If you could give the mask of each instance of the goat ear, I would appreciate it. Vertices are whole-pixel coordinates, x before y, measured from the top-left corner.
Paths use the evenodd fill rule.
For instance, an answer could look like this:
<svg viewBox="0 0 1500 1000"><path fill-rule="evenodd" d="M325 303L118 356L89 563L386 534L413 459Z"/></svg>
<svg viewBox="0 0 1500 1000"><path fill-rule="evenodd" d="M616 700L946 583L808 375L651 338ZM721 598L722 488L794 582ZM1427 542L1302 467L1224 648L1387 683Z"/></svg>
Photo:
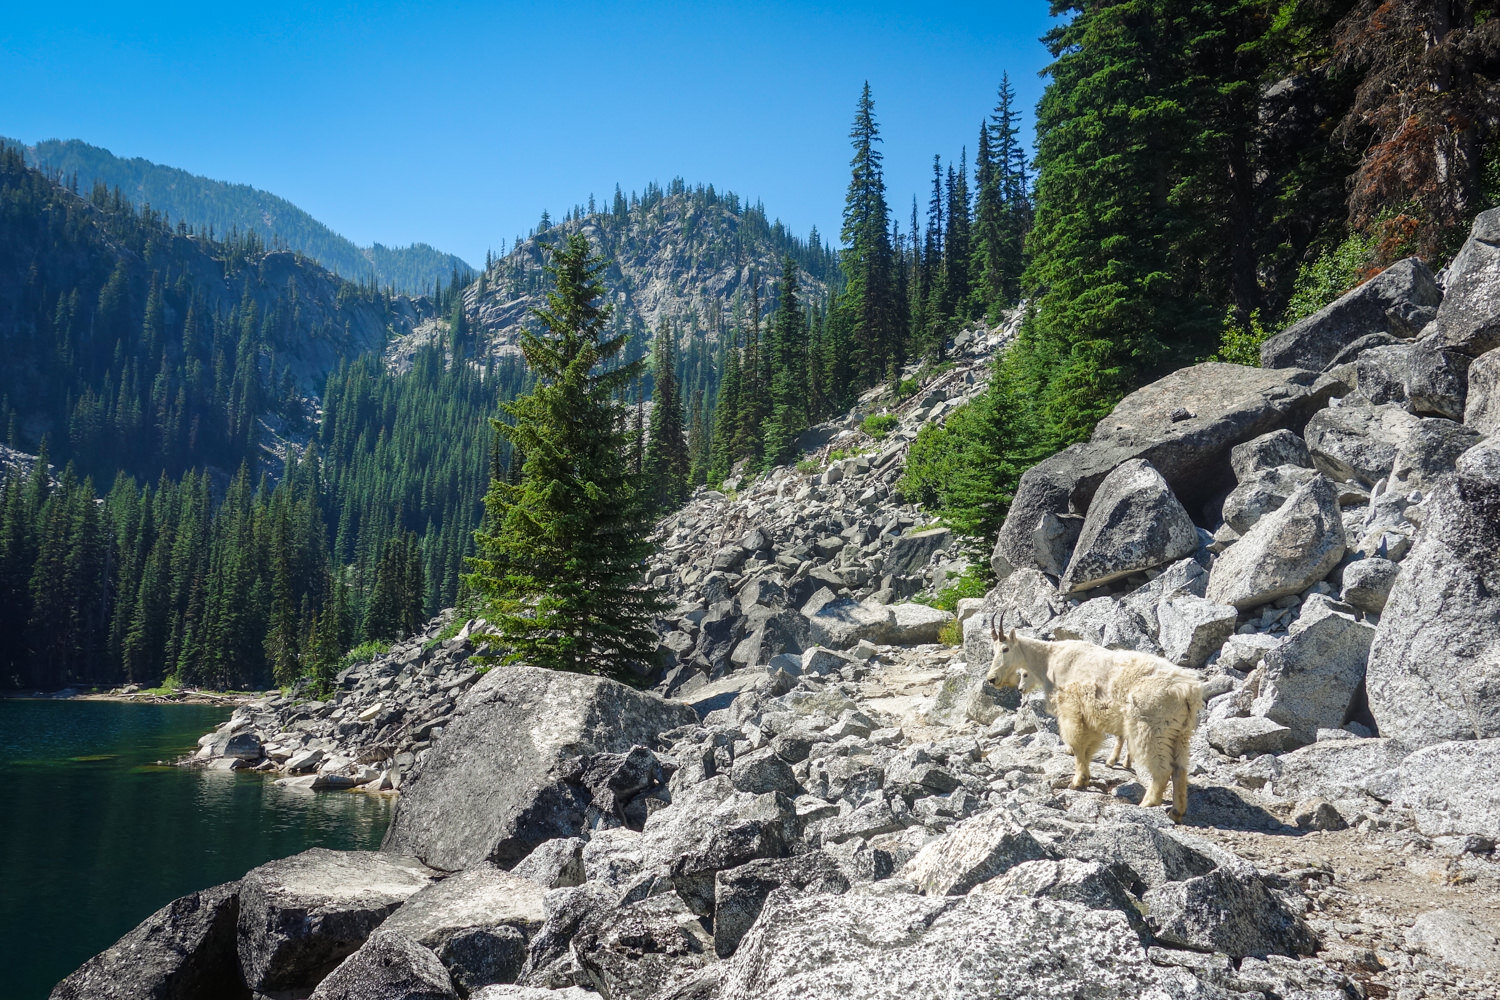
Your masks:
<svg viewBox="0 0 1500 1000"><path fill-rule="evenodd" d="M1007 643L1014 644L1017 638L1017 630L1012 627L1007 636Z"/></svg>

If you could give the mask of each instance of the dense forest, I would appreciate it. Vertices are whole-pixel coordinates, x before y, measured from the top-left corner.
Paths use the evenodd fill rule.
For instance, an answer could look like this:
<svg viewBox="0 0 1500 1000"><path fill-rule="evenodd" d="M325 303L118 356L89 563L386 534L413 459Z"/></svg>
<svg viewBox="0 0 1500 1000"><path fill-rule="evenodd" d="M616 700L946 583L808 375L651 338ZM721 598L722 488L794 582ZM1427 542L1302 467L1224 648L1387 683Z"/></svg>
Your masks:
<svg viewBox="0 0 1500 1000"><path fill-rule="evenodd" d="M976 541L993 536L1023 470L1084 435L1125 393L1175 367L1209 358L1255 364L1259 340L1408 254L1442 266L1477 212L1500 202L1500 24L1494 3L1404 0L1149 0L1102 4L1058 2L1034 150L1028 157L1013 92L1002 73L992 113L933 160L932 188L906 212L889 203L875 98L867 84L854 106L849 185L836 252L817 233L797 240L756 205L681 181L548 217L472 277L451 272L414 300L334 278L297 253L269 251L252 231L216 239L98 185L86 193L27 166L14 148L0 155L0 297L0 425L6 443L45 461L0 486L0 683L38 687L122 680L256 686L329 673L352 644L394 638L462 596L475 531L491 531L480 498L516 478L509 437L487 422L532 385L520 348L547 293L550 255L580 235L603 260L601 342L619 345L611 364L627 471L658 512L679 505L693 487L794 459L797 436L876 384L907 392L913 364L940 369L949 339L965 326L1021 307L1021 336L995 363L988 391L914 442L900 490Z"/></svg>
<svg viewBox="0 0 1500 1000"><path fill-rule="evenodd" d="M75 186L119 189L123 198L138 208L149 207L174 222L182 221L196 230L230 240L252 234L267 246L300 252L347 279L407 294L423 294L439 282L452 283L454 274L470 275L472 267L462 259L420 243L405 247L357 246L285 199L248 185L217 181L141 158L120 158L108 150L76 140L50 139L26 147L13 140L0 140L21 147L28 163L50 173L72 179Z"/></svg>

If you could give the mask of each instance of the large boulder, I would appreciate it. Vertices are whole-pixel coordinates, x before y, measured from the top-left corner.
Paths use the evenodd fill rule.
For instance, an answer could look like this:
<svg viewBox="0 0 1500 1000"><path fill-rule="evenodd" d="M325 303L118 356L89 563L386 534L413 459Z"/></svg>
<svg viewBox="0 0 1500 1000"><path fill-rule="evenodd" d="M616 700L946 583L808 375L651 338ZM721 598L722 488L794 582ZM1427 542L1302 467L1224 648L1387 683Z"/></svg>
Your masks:
<svg viewBox="0 0 1500 1000"><path fill-rule="evenodd" d="M1488 437L1500 436L1500 347L1484 354L1474 361L1469 370L1469 389L1463 418L1465 425L1482 435Z"/></svg>
<svg viewBox="0 0 1500 1000"><path fill-rule="evenodd" d="M864 640L874 643L886 642L894 628L894 613L889 606L862 602L847 598L834 598L808 615L810 642L833 649L846 649Z"/></svg>
<svg viewBox="0 0 1500 1000"><path fill-rule="evenodd" d="M898 578L909 578L917 576L927 565L933 555L948 548L952 540L952 533L946 528L939 527L902 535L895 540L885 554L882 565L882 573Z"/></svg>
<svg viewBox="0 0 1500 1000"><path fill-rule="evenodd" d="M1474 358L1500 346L1500 297L1495 292L1500 286L1500 210L1493 209L1476 216L1468 239L1448 269L1445 296L1436 316L1436 333L1442 344Z"/></svg>
<svg viewBox="0 0 1500 1000"><path fill-rule="evenodd" d="M1327 479L1319 477L1296 490L1283 506L1260 519L1250 531L1221 554L1211 569L1206 595L1209 600L1246 610L1304 590L1324 578L1339 562L1345 553L1346 537L1334 487Z"/></svg>
<svg viewBox="0 0 1500 1000"><path fill-rule="evenodd" d="M1274 793L1283 798L1297 799L1318 798L1333 800L1367 797L1389 802L1398 788L1398 768L1412 750L1396 740L1385 738L1329 740L1312 744L1276 758L1271 776Z"/></svg>
<svg viewBox="0 0 1500 1000"><path fill-rule="evenodd" d="M1292 431L1281 429L1248 441L1231 449L1230 458L1231 467L1237 480L1242 483L1259 472L1283 466L1312 468L1312 460L1304 440Z"/></svg>
<svg viewBox="0 0 1500 1000"><path fill-rule="evenodd" d="M1383 611L1392 589L1400 574L1400 565L1390 560L1376 555L1349 563L1343 570L1341 600L1368 614L1378 614Z"/></svg>
<svg viewBox="0 0 1500 1000"><path fill-rule="evenodd" d="M1455 739L1500 737L1500 443L1492 439L1462 455L1455 475L1438 485L1426 502L1415 542L1390 593L1371 651L1366 681L1371 711L1382 733L1418 747Z"/></svg>
<svg viewBox="0 0 1500 1000"><path fill-rule="evenodd" d="M1391 804L1398 808L1410 809L1418 829L1429 837L1473 835L1496 839L1500 833L1500 738L1439 743L1411 754L1400 763L1396 777L1397 789Z"/></svg>
<svg viewBox="0 0 1500 1000"><path fill-rule="evenodd" d="M1157 607L1158 639L1164 657L1179 665L1196 669L1204 667L1208 660L1234 634L1238 621L1238 613L1233 606L1190 595L1171 597Z"/></svg>
<svg viewBox="0 0 1500 1000"><path fill-rule="evenodd" d="M891 606L891 626L883 641L889 644L907 646L938 642L941 631L955 616L950 612L919 603L904 602Z"/></svg>
<svg viewBox="0 0 1500 1000"><path fill-rule="evenodd" d="M647 1000L662 995L706 965L716 961L713 942L693 912L676 893L669 892L615 908L599 910L584 920L573 937L571 948L578 963L599 993L611 1000Z"/></svg>
<svg viewBox="0 0 1500 1000"><path fill-rule="evenodd" d="M1135 573L1160 567L1194 553L1199 544L1196 526L1159 473L1148 462L1138 459L1126 462L1107 475L1093 496L1071 559L1060 582L1065 593L1084 591Z"/></svg>
<svg viewBox="0 0 1500 1000"><path fill-rule="evenodd" d="M1267 653L1264 659L1265 674L1251 712L1290 728L1303 745L1315 741L1318 729L1341 727L1348 719L1363 685L1370 648L1376 629L1350 615L1324 609L1303 615L1290 627L1288 640Z"/></svg>
<svg viewBox="0 0 1500 1000"><path fill-rule="evenodd" d="M1414 413L1442 417L1458 421L1463 421L1468 382L1467 375L1472 358L1457 351L1443 348L1437 341L1425 337L1412 346L1404 386L1408 409Z"/></svg>
<svg viewBox="0 0 1500 1000"><path fill-rule="evenodd" d="M1098 862L1065 858L1058 860L1047 859L1023 862L994 879L980 885L974 891L975 895L996 895L1037 897L1075 903L1089 909L1122 912L1136 926L1139 916L1137 904L1112 868Z"/></svg>
<svg viewBox="0 0 1500 1000"><path fill-rule="evenodd" d="M715 873L760 858L772 858L788 856L797 842L800 831L793 801L781 792L752 793L736 791L729 777L720 775L697 784L675 795L672 808L659 810L648 819L640 846L645 867L673 880L679 892L706 911L711 907Z"/></svg>
<svg viewBox="0 0 1500 1000"><path fill-rule="evenodd" d="M503 865L521 860L537 845L552 838L575 836L583 831L590 795L581 781L587 757L599 753L627 753L636 745L654 746L661 732L698 721L692 708L605 678L520 666L495 666L460 699L452 722L402 787L402 794L382 849L414 855L435 868L457 872L487 859Z"/></svg>
<svg viewBox="0 0 1500 1000"><path fill-rule="evenodd" d="M458 996L442 963L432 951L406 935L380 928L356 951L347 958L319 984L308 1000L457 1000Z"/></svg>
<svg viewBox="0 0 1500 1000"><path fill-rule="evenodd" d="M1109 867L1134 891L1189 879L1208 873L1216 867L1216 861L1195 846L1184 842L1168 831L1139 822L1121 823L1093 823L1081 825L1051 845L1057 854L1078 860L1098 862ZM1165 815L1160 815L1161 821L1167 822Z"/></svg>
<svg viewBox="0 0 1500 1000"><path fill-rule="evenodd" d="M1050 852L1006 810L994 809L959 823L942 836L926 844L904 867L900 877L926 895L939 896L964 895L976 886L1003 873L1019 863L1051 857Z"/></svg>
<svg viewBox="0 0 1500 1000"><path fill-rule="evenodd" d="M1244 477L1224 501L1222 511L1224 522L1241 535L1249 531L1260 518L1282 506L1295 490L1313 479L1318 473L1312 469L1289 465L1256 472Z"/></svg>
<svg viewBox="0 0 1500 1000"><path fill-rule="evenodd" d="M405 901L432 882L436 874L412 858L389 853L337 851L317 848L261 866L248 873L241 881L236 945L245 983L256 993L311 990L362 944L372 931Z"/></svg>
<svg viewBox="0 0 1500 1000"><path fill-rule="evenodd" d="M1383 332L1402 338L1414 338L1435 315L1444 296L1429 268L1417 258L1408 258L1392 265L1376 276L1312 315L1301 320L1265 341L1261 348L1261 364L1268 369L1292 368L1322 370L1350 343L1370 333Z"/></svg>
<svg viewBox="0 0 1500 1000"><path fill-rule="evenodd" d="M1308 418L1329 400L1338 383L1306 370L1271 370L1219 363L1204 363L1179 370L1127 396L1095 429L1090 440L1055 454L1024 473L994 548L990 564L1001 579L1020 568L1046 569L1047 562L1037 554L1035 531L1045 515L1077 514L1087 510L1095 491L1109 473L1130 459L1146 459L1189 510L1222 494L1231 486L1226 460L1233 447L1279 429L1301 430Z"/></svg>
<svg viewBox="0 0 1500 1000"><path fill-rule="evenodd" d="M545 918L543 886L484 863L418 891L382 924L382 930L398 932L433 951L463 989L472 990L490 983L515 981L527 957L528 940L541 928Z"/></svg>
<svg viewBox="0 0 1500 1000"><path fill-rule="evenodd" d="M1307 423L1306 438L1318 469L1338 481L1354 481L1370 486L1390 474L1398 459L1418 473L1420 481L1410 483L1415 486L1451 469L1458 456L1478 441L1478 433L1448 419L1417 417L1397 404L1377 406L1351 405L1331 407L1318 413Z"/></svg>
<svg viewBox="0 0 1500 1000"><path fill-rule="evenodd" d="M1148 909L1147 920L1158 939L1169 944L1206 951L1224 952L1235 958L1273 954L1296 955L1313 953L1318 941L1297 910L1271 888L1251 865L1242 864L1229 867L1220 867L1204 875L1182 881L1168 883L1147 891L1141 898Z"/></svg>
<svg viewBox="0 0 1500 1000"><path fill-rule="evenodd" d="M788 896L778 892L771 895L761 916L728 964L719 1000L890 1000L907 996L1011 1000L1089 996L1090 1000L1173 1000L1210 995L1187 971L1153 966L1124 915L1051 899L972 894L960 899L916 896L830 895Z"/></svg>
<svg viewBox="0 0 1500 1000"><path fill-rule="evenodd" d="M56 986L50 994L51 1000L192 1000L203 997L222 997L226 1000L248 1000L249 994L241 978L236 950L236 924L238 913L238 883L230 883L186 895L162 907L107 949L94 956Z"/></svg>
<svg viewBox="0 0 1500 1000"><path fill-rule="evenodd" d="M776 889L799 893L842 893L848 891L851 883L831 856L823 850L815 850L787 859L758 859L732 869L718 872L715 879L715 901L713 934L716 951L720 957L727 957L735 951L744 935L759 917L767 897Z"/></svg>

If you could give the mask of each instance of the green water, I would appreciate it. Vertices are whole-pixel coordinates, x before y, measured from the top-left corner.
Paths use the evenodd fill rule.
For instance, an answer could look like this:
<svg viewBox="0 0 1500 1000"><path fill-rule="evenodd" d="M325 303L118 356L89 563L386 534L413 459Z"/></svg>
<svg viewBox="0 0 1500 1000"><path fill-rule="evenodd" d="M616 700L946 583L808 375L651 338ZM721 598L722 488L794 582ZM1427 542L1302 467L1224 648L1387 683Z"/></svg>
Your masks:
<svg viewBox="0 0 1500 1000"><path fill-rule="evenodd" d="M156 766L193 748L199 736L227 718L228 711L217 707L0 699L0 995L9 1000L40 1000L62 978L163 904L188 892L237 878L252 866L314 846L365 849L379 845L393 807L386 797L356 793L308 793L285 790L256 775Z"/></svg>

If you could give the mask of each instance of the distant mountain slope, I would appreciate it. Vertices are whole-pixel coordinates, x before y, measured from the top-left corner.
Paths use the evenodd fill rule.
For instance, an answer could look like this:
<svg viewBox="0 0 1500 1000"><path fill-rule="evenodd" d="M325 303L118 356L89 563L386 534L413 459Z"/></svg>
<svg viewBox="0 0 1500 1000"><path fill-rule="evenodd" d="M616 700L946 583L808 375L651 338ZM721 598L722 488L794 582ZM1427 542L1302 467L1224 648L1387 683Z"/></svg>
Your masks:
<svg viewBox="0 0 1500 1000"><path fill-rule="evenodd" d="M610 265L601 279L615 308L616 327L645 335L663 321L673 322L681 341L717 344L724 331L746 322L757 298L762 317L772 310L774 287L785 254L798 262L801 300L822 307L838 274L835 258L813 231L808 241L792 236L779 221L770 222L760 205L743 205L737 196L701 186L691 189L678 179L665 190L653 184L640 196L618 197L612 210L579 215L532 235L482 273L464 292L470 324L482 339L480 351L503 355L514 351L517 336L548 290L542 246L557 243L573 232L583 232Z"/></svg>
<svg viewBox="0 0 1500 1000"><path fill-rule="evenodd" d="M430 311L429 300L398 297L339 279L306 258L285 250L268 252L252 234L231 243L184 235L164 225L155 210L134 210L123 198L98 190L80 197L25 164L14 148L0 148L0 317L0 425L9 445L29 452L47 438L54 459L71 459L106 483L120 468L149 480L158 474L211 465L231 470L242 461L259 459L265 422L293 429L310 422L308 398L322 391L329 374L345 361L380 350L387 338L406 333Z"/></svg>
<svg viewBox="0 0 1500 1000"><path fill-rule="evenodd" d="M167 215L173 224L182 220L195 229L226 237L233 231L257 233L266 244L300 251L346 279L363 281L373 277L380 286L411 294L429 292L437 280L450 284L454 271L471 272L475 269L460 258L421 243L398 249L377 244L361 249L285 199L250 186L214 180L140 158L121 159L105 149L76 140L46 140L29 147L15 140L0 141L21 147L29 164L60 175L66 180L76 176L80 193L86 194L96 181L116 189L137 208L145 204Z"/></svg>

